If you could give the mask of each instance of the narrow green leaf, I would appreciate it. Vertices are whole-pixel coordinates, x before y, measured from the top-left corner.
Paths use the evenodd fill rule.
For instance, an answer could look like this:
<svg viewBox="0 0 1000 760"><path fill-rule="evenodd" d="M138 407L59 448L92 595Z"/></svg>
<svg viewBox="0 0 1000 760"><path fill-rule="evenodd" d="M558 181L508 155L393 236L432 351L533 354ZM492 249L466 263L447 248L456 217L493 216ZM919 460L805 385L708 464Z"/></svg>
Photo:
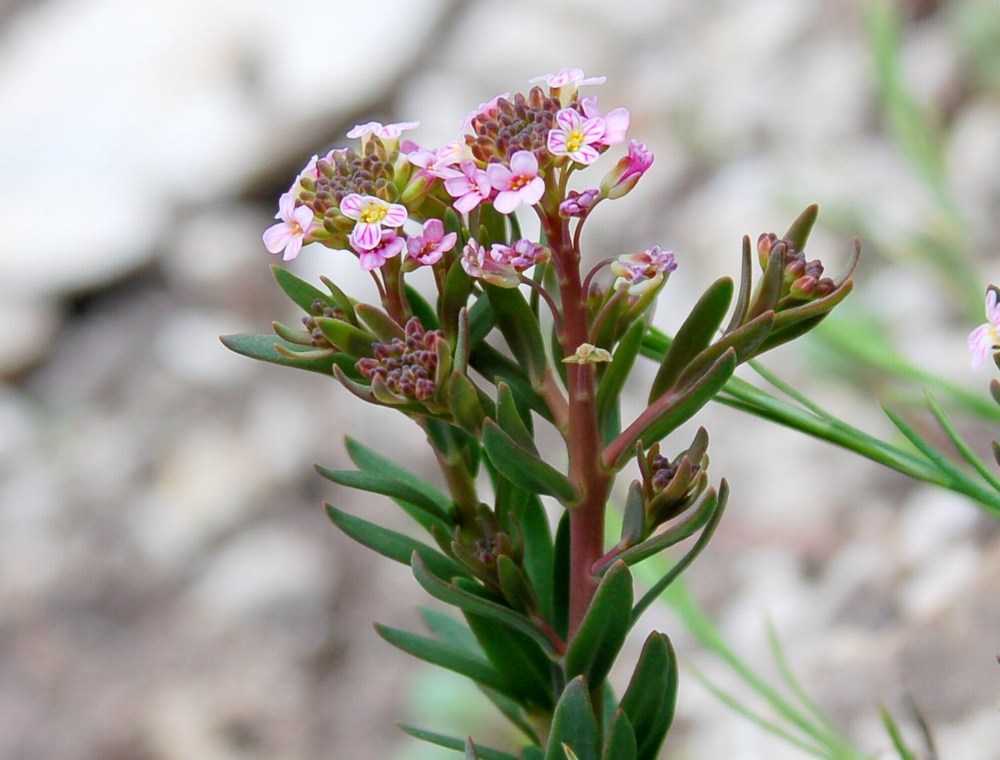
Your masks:
<svg viewBox="0 0 1000 760"><path fill-rule="evenodd" d="M539 607L536 595L523 571L506 555L501 555L497 560L497 567L501 588L506 599L513 609L527 615L537 614Z"/></svg>
<svg viewBox="0 0 1000 760"><path fill-rule="evenodd" d="M945 411L936 401L929 391L925 391L926 401L933 415L941 428L946 434L956 449L962 456L991 487L1000 492L1000 480L972 450L954 427Z"/></svg>
<svg viewBox="0 0 1000 760"><path fill-rule="evenodd" d="M776 245L772 249L763 275L759 283L747 314L747 319L753 319L773 309L777 303L783 282L785 263L786 258L783 246Z"/></svg>
<svg viewBox="0 0 1000 760"><path fill-rule="evenodd" d="M497 672L485 658L458 650L442 642L405 631L376 623L375 628L379 635L389 643L412 656L456 673L487 687L509 695L513 693L507 679Z"/></svg>
<svg viewBox="0 0 1000 760"><path fill-rule="evenodd" d="M330 296L328 300L332 301L335 308L339 308L343 313L343 317L355 326L359 326L354 311L354 307L357 302L353 300L331 280L325 276L321 275L320 279L330 292Z"/></svg>
<svg viewBox="0 0 1000 760"><path fill-rule="evenodd" d="M768 312L750 320L736 330L726 334L699 354L684 368L680 377L677 381L675 387L680 389L694 381L724 353L731 348L735 353L737 365L760 353L760 347L772 333L775 316L774 312Z"/></svg>
<svg viewBox="0 0 1000 760"><path fill-rule="evenodd" d="M372 345L375 341L373 335L365 331L355 327L343 320L320 317L316 317L315 323L329 342L339 349L355 357L370 357L373 353Z"/></svg>
<svg viewBox="0 0 1000 760"><path fill-rule="evenodd" d="M432 573L439 577L448 579L468 575L464 568L453 560L435 549L407 536L337 509L327 502L325 507L332 522L350 538L386 557L406 565L410 565L410 558L414 552L419 554Z"/></svg>
<svg viewBox="0 0 1000 760"><path fill-rule="evenodd" d="M743 324L749 308L752 286L753 260L750 237L745 234L742 241L740 286L737 295L736 303L729 323L725 332L730 333Z"/></svg>
<svg viewBox="0 0 1000 760"><path fill-rule="evenodd" d="M619 555L620 560L630 565L636 564L690 537L708 523L718 506L718 498L714 489L709 489L696 510L683 520L665 531L655 534L641 543L626 550Z"/></svg>
<svg viewBox="0 0 1000 760"><path fill-rule="evenodd" d="M470 365L488 381L497 384L502 381L508 384L517 399L548 421L552 422L552 415L545 401L533 388L530 381L517 364L499 351L486 343L475 344L470 356Z"/></svg>
<svg viewBox="0 0 1000 760"><path fill-rule="evenodd" d="M399 724L400 729L411 736L425 742L461 753L465 751L466 745L465 740L426 730L405 724ZM517 757L501 751L477 745L477 750L480 760L518 760Z"/></svg>
<svg viewBox="0 0 1000 760"><path fill-rule="evenodd" d="M403 483L416 490L432 501L442 510L447 511L451 506L451 500L447 496L430 484L357 440L346 436L345 446L351 459L360 470L381 474Z"/></svg>
<svg viewBox="0 0 1000 760"><path fill-rule="evenodd" d="M466 308L469 298L472 281L461 266L461 262L456 258L445 278L442 293L439 304L441 323L447 339L452 343L457 340L459 317L461 310ZM477 310L474 306L470 314L470 327L485 328L487 333L492 323L491 314L481 307ZM486 304L487 299L481 298L477 300Z"/></svg>
<svg viewBox="0 0 1000 760"><path fill-rule="evenodd" d="M539 747L529 747L524 748L522 751L522 760L545 760L545 752Z"/></svg>
<svg viewBox="0 0 1000 760"><path fill-rule="evenodd" d="M885 706L881 705L879 709L882 720L885 727L901 760L917 760L916 755L909 749L904 740L901 732L894 718Z"/></svg>
<svg viewBox="0 0 1000 760"><path fill-rule="evenodd" d="M635 732L627 716L622 710L618 709L614 712L608 732L601 760L638 760L638 750Z"/></svg>
<svg viewBox="0 0 1000 760"><path fill-rule="evenodd" d="M404 502L416 508L446 528L451 526L451 516L433 500L424 495L421 491L402 481L396 480L387 474L379 474L367 471L341 470L330 469L317 464L313 466L321 476L335 483L360 490L387 496L398 502Z"/></svg>
<svg viewBox="0 0 1000 760"><path fill-rule="evenodd" d="M411 560L412 571L419 584L434 598L468 612L486 617L505 624L531 638L540 645L547 654L553 653L553 644L545 634L531 621L522 615L501 604L450 584L432 574L418 554L414 554Z"/></svg>
<svg viewBox="0 0 1000 760"><path fill-rule="evenodd" d="M519 363L526 368L533 385L541 380L547 365L543 340L538 320L520 290L516 288L503 288L487 284L484 289L490 301L497 325L512 353Z"/></svg>
<svg viewBox="0 0 1000 760"><path fill-rule="evenodd" d="M448 386L448 401L451 412L457 424L472 435L479 436L482 430L482 425L486 418L486 411L483 407L479 391L473 382L465 375L458 372L452 372Z"/></svg>
<svg viewBox="0 0 1000 760"><path fill-rule="evenodd" d="M684 371L696 356L706 349L720 327L732 300L734 285L730 278L725 277L718 280L708 288L693 308L677 332L652 384L648 400L650 404L673 386Z"/></svg>
<svg viewBox="0 0 1000 760"><path fill-rule="evenodd" d="M559 636L563 639L567 638L568 624L570 570L570 538L569 513L567 510L561 517L557 527L554 545L553 576L553 615L551 619L554 627Z"/></svg>
<svg viewBox="0 0 1000 760"><path fill-rule="evenodd" d="M498 625L494 620L466 611L465 617L482 651L497 671L505 676L514 692L514 699L524 706L550 711L556 702L553 686L559 670L534 639L504 625Z"/></svg>
<svg viewBox="0 0 1000 760"><path fill-rule="evenodd" d="M564 668L568 679L583 675L593 689L601 685L609 672L631 628L633 597L632 576L624 562L615 562L604 575L579 627L570 643L566 654Z"/></svg>
<svg viewBox="0 0 1000 760"><path fill-rule="evenodd" d="M497 398L496 421L504 432L523 448L538 456L538 451L534 443L533 435L519 409L510 386L506 383L502 382L497 385Z"/></svg>
<svg viewBox="0 0 1000 760"><path fill-rule="evenodd" d="M406 297L413 315L417 317L426 330L439 329L440 325L434 308L430 305L419 291L408 284L404 286Z"/></svg>
<svg viewBox="0 0 1000 760"><path fill-rule="evenodd" d="M645 530L645 496L643 492L642 485L638 480L633 480L630 485L623 512L623 522L620 543L622 547L631 547L637 544L642 540Z"/></svg>
<svg viewBox="0 0 1000 760"><path fill-rule="evenodd" d="M466 738L465 756L465 760L480 760L477 754L475 745L470 736Z"/></svg>
<svg viewBox="0 0 1000 760"><path fill-rule="evenodd" d="M511 506L511 511L517 518L523 529L523 567L537 595L542 619L551 620L553 616L553 572L554 550L549 520L538 496L523 489L516 488L518 498Z"/></svg>
<svg viewBox="0 0 1000 760"><path fill-rule="evenodd" d="M672 723L675 710L678 682L676 657L668 637L664 634L654 631L647 637L631 679L619 706L629 720L637 741L637 760L655 760Z"/></svg>
<svg viewBox="0 0 1000 760"><path fill-rule="evenodd" d="M554 496L564 504L569 505L578 499L576 489L564 475L530 451L519 445L492 420L486 420L483 427L483 448L495 468L511 481L538 493Z"/></svg>
<svg viewBox="0 0 1000 760"><path fill-rule="evenodd" d="M354 359L344 354L336 354L328 349L316 351L303 351L302 347L284 340L277 339L272 335L223 335L220 339L225 347L237 354L284 367L293 367L329 376L333 374L333 364L346 359L347 366L354 372Z"/></svg>
<svg viewBox="0 0 1000 760"><path fill-rule="evenodd" d="M563 749L564 744L574 752L579 760L600 760L599 729L589 695L589 689L584 677L577 677L568 683L559 700L554 712L546 756L546 760L566 760L567 757Z"/></svg>
<svg viewBox="0 0 1000 760"><path fill-rule="evenodd" d="M330 296L309 283L296 276L289 271L277 265L271 265L272 276L289 298L308 314L314 314L313 304L316 300L331 306L336 306L335 302L331 300Z"/></svg>
<svg viewBox="0 0 1000 760"><path fill-rule="evenodd" d="M817 204L812 204L802 211L788 229L783 238L791 243L793 249L797 251L804 251L810 234L818 217L819 207Z"/></svg>
<svg viewBox="0 0 1000 760"><path fill-rule="evenodd" d="M619 399L639 353L646 327L642 320L637 320L626 332L613 353L612 361L608 366L597 389L595 402L598 421L603 432L619 406Z"/></svg>
<svg viewBox="0 0 1000 760"><path fill-rule="evenodd" d="M405 333L402 326L398 324L383 310L373 305L359 302L355 307L355 313L362 322L374 333L378 340L384 343L390 343L393 338L404 339Z"/></svg>
<svg viewBox="0 0 1000 760"><path fill-rule="evenodd" d="M302 329L291 328L277 321L272 321L272 328L278 337L287 342L310 349L317 348L312 343L312 335L309 331Z"/></svg>

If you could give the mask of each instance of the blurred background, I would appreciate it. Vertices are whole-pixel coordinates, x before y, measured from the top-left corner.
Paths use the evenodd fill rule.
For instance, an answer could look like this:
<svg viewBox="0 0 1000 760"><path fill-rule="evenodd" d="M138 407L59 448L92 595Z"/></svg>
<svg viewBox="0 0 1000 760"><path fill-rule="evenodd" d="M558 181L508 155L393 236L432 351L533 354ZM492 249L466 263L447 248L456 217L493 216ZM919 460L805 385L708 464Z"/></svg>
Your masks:
<svg viewBox="0 0 1000 760"><path fill-rule="evenodd" d="M271 280L261 237L283 192L310 155L344 143L346 129L367 119L422 121L413 138L430 147L453 139L462 116L497 93L527 89L527 79L573 65L609 79L599 91L602 107L629 106L633 135L651 146L657 163L627 200L603 206L585 244L595 258L661 245L680 261L655 318L669 332L716 277L737 274L741 235L779 232L810 202L823 209L809 249L836 274L847 262L855 236L866 245L855 294L826 331L768 357L767 365L856 425L891 438L878 399L920 419L919 386L852 352L877 337L907 362L986 397L991 368L970 371L965 336L980 321L985 284L1000 277L1000 5L994 0L714 0L702 2L464 2L448 0L370 4L332 0L0 0L0 759L172 760L438 758L393 727L399 718L442 730L494 719L474 691L423 669L374 635L372 620L417 628L416 605L426 602L407 571L354 546L326 520L321 502L385 517L390 510L318 479L309 465L348 466L341 442L346 433L434 478L416 427L386 411L361 407L330 382L230 355L218 342L219 333L267 332L272 318L292 324L298 317ZM905 699L911 695L934 731L942 758L1000 759L1000 536L997 520L965 498L912 481L822 443L716 406L703 419L712 432L713 471L730 479L734 498L715 542L688 576L693 591L737 651L768 671L767 620L772 622L795 672L829 717L874 758L889 750L876 708L886 702L913 731ZM685 677L669 758L800 758L806 755L731 712L691 677ZM741 688L721 662L703 652L664 606L648 622L672 635L683 662L737 695ZM307 247L292 268L304 278L328 274L354 295L366 296L355 262ZM988 452L990 426L955 413L978 451Z"/></svg>

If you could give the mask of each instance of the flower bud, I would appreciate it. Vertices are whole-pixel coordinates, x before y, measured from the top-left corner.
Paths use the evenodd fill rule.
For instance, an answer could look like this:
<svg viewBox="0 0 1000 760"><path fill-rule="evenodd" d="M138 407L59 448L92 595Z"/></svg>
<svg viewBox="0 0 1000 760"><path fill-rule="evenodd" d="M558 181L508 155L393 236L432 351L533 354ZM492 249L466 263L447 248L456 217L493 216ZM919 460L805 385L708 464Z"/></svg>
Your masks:
<svg viewBox="0 0 1000 760"><path fill-rule="evenodd" d="M653 163L654 157L645 144L633 139L629 141L628 154L617 162L610 172L605 176L600 185L601 197L612 199L621 198L632 190L643 175Z"/></svg>

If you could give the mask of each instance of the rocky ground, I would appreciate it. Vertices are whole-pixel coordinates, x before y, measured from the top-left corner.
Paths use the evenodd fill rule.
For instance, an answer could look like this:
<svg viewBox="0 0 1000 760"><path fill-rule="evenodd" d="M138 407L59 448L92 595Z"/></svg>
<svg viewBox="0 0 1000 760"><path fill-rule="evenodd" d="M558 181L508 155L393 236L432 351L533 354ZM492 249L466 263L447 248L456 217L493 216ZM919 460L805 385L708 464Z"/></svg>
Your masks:
<svg viewBox="0 0 1000 760"><path fill-rule="evenodd" d="M918 241L938 233L939 200L886 128L858 4L801 0L691 2L393 3L146 0L0 1L0 510L0 759L173 760L427 758L392 726L399 717L426 715L432 704L455 715L465 693L417 668L374 636L371 620L413 626L419 597L407 570L374 559L329 526L320 503L389 514L316 477L309 464L346 465L341 440L348 433L432 475L416 431L391 413L360 408L329 383L230 356L216 340L219 333L267 330L271 319L296 319L270 279L260 238L278 196L307 157L338 143L349 126L369 118L421 120L420 142L441 144L473 105L567 64L608 76L601 103L630 106L634 133L656 152L656 165L637 190L591 230L591 247L605 255L662 244L681 262L656 321L670 330L709 281L735 272L740 236L783 228L804 205L817 200L827 213L810 249L838 268L857 234L870 245L853 300L885 321L910 360L985 393L990 371L970 372L963 342L979 308L943 297L939 272L912 257ZM876 706L885 701L909 722L902 699L911 694L933 727L942 759L1000 759L1000 532L997 521L956 495L914 483L823 444L720 408L708 410L715 473L729 477L735 494L716 544L690 574L691 585L737 651L770 674L765 622L770 617L802 682L833 719L873 757L889 757ZM944 116L945 191L960 210L983 285L996 274L1000 226L1000 9L995 2L903 2L902 76L922 107ZM670 758L770 759L805 757L729 711L690 677L685 680ZM812 351L784 350L771 365L864 428L889 434L869 391L843 386L815 343ZM667 611L657 610L650 622L672 633L684 661L738 694L732 674L700 649ZM294 269L361 284L357 275L307 248Z"/></svg>

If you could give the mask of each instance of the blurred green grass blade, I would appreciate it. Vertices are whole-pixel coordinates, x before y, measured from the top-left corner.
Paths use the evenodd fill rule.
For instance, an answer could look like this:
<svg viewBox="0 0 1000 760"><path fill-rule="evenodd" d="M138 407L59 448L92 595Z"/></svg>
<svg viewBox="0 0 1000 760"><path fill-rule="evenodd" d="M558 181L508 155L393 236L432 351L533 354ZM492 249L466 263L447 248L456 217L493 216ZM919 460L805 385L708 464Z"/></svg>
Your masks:
<svg viewBox="0 0 1000 760"><path fill-rule="evenodd" d="M880 714L884 725L901 760L919 760L906 745L899 728L893 717L886 707L883 704L880 708Z"/></svg>
<svg viewBox="0 0 1000 760"><path fill-rule="evenodd" d="M400 729L411 736L425 742L461 753L466 752L466 740L453 737L404 724L399 724ZM516 756L493 749L477 746L476 750L481 760L519 760Z"/></svg>
<svg viewBox="0 0 1000 760"><path fill-rule="evenodd" d="M956 430L947 415L930 393L926 392L926 400L933 416L957 450L963 457L980 475L986 482L1000 493L1000 480L974 452Z"/></svg>

